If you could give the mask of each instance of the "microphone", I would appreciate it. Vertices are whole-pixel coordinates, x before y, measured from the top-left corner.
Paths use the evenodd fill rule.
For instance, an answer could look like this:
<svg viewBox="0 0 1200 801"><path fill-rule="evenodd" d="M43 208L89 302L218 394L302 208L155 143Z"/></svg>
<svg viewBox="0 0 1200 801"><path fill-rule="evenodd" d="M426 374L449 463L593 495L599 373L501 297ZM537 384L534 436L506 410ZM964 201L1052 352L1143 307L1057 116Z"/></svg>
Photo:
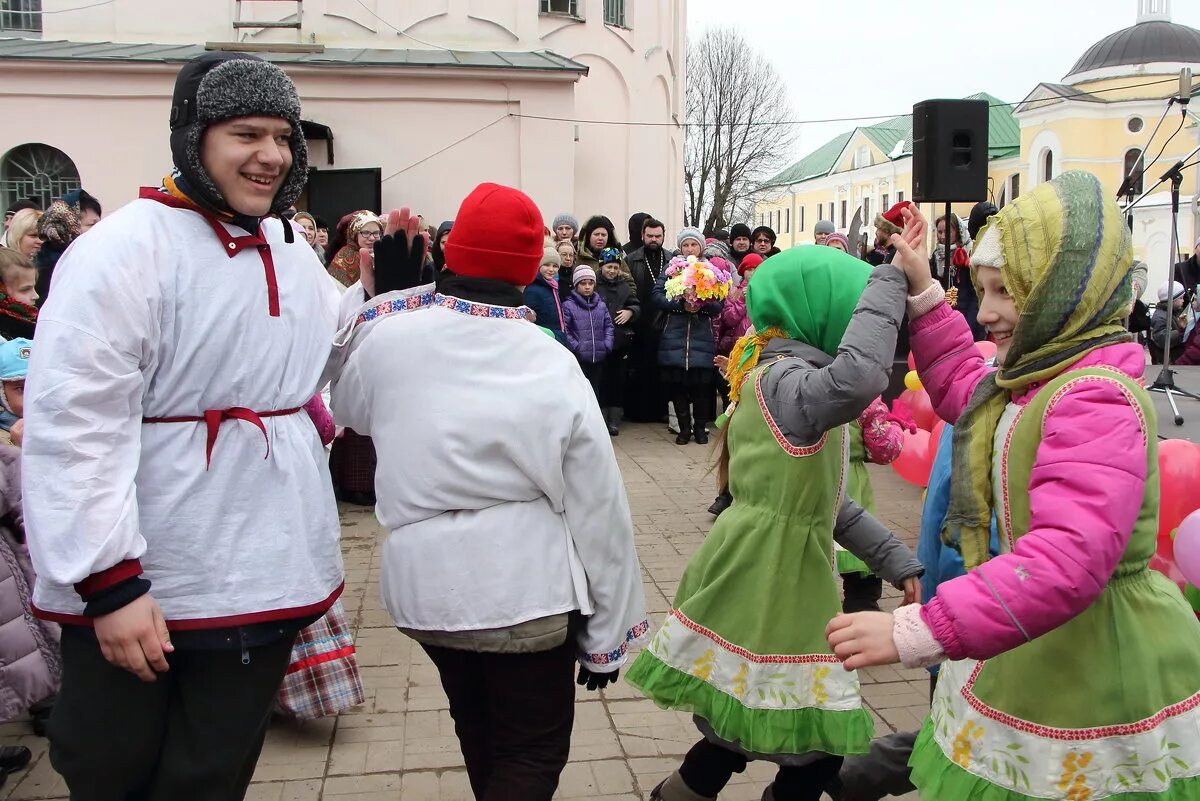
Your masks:
<svg viewBox="0 0 1200 801"><path fill-rule="evenodd" d="M1189 103L1192 93L1192 69L1184 67L1180 70L1179 81L1179 95L1173 99L1181 105L1185 106Z"/></svg>

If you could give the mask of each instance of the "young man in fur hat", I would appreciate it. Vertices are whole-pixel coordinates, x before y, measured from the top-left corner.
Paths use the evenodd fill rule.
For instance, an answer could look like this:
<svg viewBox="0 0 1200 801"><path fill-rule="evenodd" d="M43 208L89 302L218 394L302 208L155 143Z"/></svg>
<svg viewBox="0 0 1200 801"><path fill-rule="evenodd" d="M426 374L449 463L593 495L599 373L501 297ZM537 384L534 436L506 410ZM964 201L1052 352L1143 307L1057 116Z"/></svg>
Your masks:
<svg viewBox="0 0 1200 801"><path fill-rule="evenodd" d="M551 800L569 753L575 694L575 663L579 664L578 683L596 691L615 679L630 646L647 632L644 599L628 504L605 421L576 358L527 319L522 290L533 281L543 255L542 217L530 198L513 188L481 183L462 203L436 286L388 283L379 272L391 243L388 235L376 248L376 264L342 300L362 300L368 291L376 296L354 309L340 337L343 361L331 391L338 421L372 437L379 447L378 518L387 532L381 582L384 603L398 628L419 643L439 670L476 799Z"/></svg>
<svg viewBox="0 0 1200 801"><path fill-rule="evenodd" d="M305 184L308 162L296 89L282 70L251 55L212 52L186 63L177 77L170 120L174 173L95 226L58 264L53 296L42 309L26 392L25 511L37 581L34 602L39 616L62 624L63 682L49 727L51 763L79 799L241 799L253 773L271 708L297 632L328 609L343 589L338 516L318 434L302 408L316 390L336 328L337 296L311 248L278 215L291 206Z"/></svg>

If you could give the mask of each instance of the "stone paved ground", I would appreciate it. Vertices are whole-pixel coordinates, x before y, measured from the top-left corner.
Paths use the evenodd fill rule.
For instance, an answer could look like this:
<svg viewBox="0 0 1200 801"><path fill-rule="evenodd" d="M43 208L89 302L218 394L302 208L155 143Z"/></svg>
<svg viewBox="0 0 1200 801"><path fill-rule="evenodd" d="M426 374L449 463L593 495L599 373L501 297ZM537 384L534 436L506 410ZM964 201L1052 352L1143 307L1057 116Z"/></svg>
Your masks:
<svg viewBox="0 0 1200 801"><path fill-rule="evenodd" d="M392 628L378 598L381 532L371 512L348 506L342 513L346 569L345 607L357 630L358 656L368 697L365 704L335 718L304 724L277 723L271 727L248 798L252 801L355 801L472 799L437 672L419 648ZM662 426L629 426L614 442L629 493L643 568L648 610L655 625L668 609L688 557L701 542L713 521L705 511L714 494L705 447L677 447ZM622 681L602 694L580 692L570 758L556 798L595 801L631 801L647 799L650 789L675 768L698 736L688 715L658 709ZM879 734L918 727L927 710L927 679L924 672L888 668L866 671L863 690ZM64 799L67 788L50 767L44 740L33 736L26 721L0 725L0 744L25 744L35 752L30 768L10 777L0 793L0 799ZM904 539L915 546L919 514L919 494L886 468L871 468L881 517ZM722 793L722 801L757 800L774 773L769 765L754 764ZM899 594L887 587L887 606L894 606Z"/></svg>

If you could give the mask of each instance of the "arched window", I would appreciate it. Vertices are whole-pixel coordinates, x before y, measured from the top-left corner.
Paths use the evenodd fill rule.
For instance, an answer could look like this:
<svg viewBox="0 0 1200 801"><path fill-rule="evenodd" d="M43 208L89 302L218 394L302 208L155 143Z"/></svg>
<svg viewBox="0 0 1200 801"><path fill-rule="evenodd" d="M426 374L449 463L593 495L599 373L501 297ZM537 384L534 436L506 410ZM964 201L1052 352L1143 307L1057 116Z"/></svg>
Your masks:
<svg viewBox="0 0 1200 801"><path fill-rule="evenodd" d="M72 190L81 188L80 176L72 160L63 152L53 147L39 143L29 143L12 148L0 160L0 200L5 208L20 199L34 198L45 208L55 199Z"/></svg>
<svg viewBox="0 0 1200 801"><path fill-rule="evenodd" d="M1054 176L1053 151L1050 148L1046 148L1043 153L1042 157L1040 182L1046 182L1052 180Z"/></svg>
<svg viewBox="0 0 1200 801"><path fill-rule="evenodd" d="M1127 177L1124 194L1129 197L1139 195L1143 190L1143 174L1145 165L1142 161L1142 151L1137 148L1131 148L1125 152L1122 177Z"/></svg>

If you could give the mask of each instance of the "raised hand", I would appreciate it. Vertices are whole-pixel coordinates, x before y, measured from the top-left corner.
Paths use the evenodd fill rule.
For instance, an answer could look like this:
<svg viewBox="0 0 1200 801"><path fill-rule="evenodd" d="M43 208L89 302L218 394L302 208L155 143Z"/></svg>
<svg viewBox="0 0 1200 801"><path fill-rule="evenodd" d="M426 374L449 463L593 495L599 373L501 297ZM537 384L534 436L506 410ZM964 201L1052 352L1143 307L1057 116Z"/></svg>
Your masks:
<svg viewBox="0 0 1200 801"><path fill-rule="evenodd" d="M419 286L422 281L428 242L426 237L419 234L420 226L419 218L413 216L407 207L389 213L383 237L375 243L372 262L372 286L368 288L365 279L363 285L372 296ZM360 258L360 274L364 264Z"/></svg>
<svg viewBox="0 0 1200 801"><path fill-rule="evenodd" d="M896 250L892 263L905 273L908 283L910 296L921 295L933 282L929 267L929 256L926 242L928 227L927 220L916 205L902 209L901 214L905 224L902 233L890 235L889 242Z"/></svg>

